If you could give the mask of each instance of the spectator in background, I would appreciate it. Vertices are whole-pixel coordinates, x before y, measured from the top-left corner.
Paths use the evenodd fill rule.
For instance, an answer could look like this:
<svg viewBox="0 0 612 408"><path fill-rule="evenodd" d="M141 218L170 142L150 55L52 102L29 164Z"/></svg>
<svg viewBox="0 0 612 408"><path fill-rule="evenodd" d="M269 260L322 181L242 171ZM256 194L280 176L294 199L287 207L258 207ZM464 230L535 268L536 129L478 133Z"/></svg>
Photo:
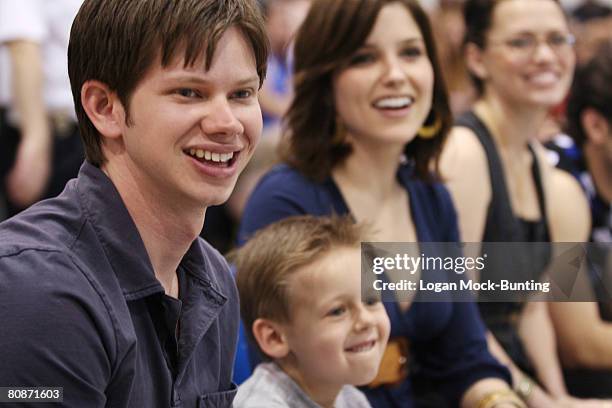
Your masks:
<svg viewBox="0 0 612 408"><path fill-rule="evenodd" d="M42 198L51 197L60 193L69 179L75 177L83 160L83 151L77 127L67 70L67 52L70 27L82 0L19 0L0 0L0 95L0 195L4 196L7 215L11 216Z"/></svg>
<svg viewBox="0 0 612 408"><path fill-rule="evenodd" d="M612 203L612 126L612 57L612 38L600 44L593 59L583 66L578 68L567 105L567 134L556 138L546 146L557 152L552 157L557 167L569 171L581 184L589 199L592 217L590 242L612 242L612 220L610 212L610 203Z"/></svg>
<svg viewBox="0 0 612 408"><path fill-rule="evenodd" d="M579 66L589 61L597 50L598 46L601 42L612 38L612 8L608 5L604 4L600 1L592 0L587 0L573 10L570 16L571 29L576 37L576 42L575 47L577 58L577 65ZM551 142L553 139L562 134L564 127L566 127L566 99L559 104L552 108L546 120L540 129L538 139L543 143Z"/></svg>
<svg viewBox="0 0 612 408"><path fill-rule="evenodd" d="M465 56L463 50L463 40L465 33L465 29L463 17L463 5L465 0L441 0L431 16L432 20L432 26L438 47L443 74L447 85L452 112L456 115L465 112L470 108L476 97L476 91L470 79L465 61Z"/></svg>
<svg viewBox="0 0 612 408"><path fill-rule="evenodd" d="M573 10L571 14L572 24L572 29L577 37L576 48L578 65L588 62L594 55L600 42L612 38L612 8L609 4L605 4L594 0L588 0Z"/></svg>
<svg viewBox="0 0 612 408"><path fill-rule="evenodd" d="M466 30L466 60L480 95L473 110L459 117L446 145L441 160L441 169L457 208L462 239L467 242L549 242L560 241L581 242L586 238L588 227L588 209L579 186L572 177L554 168L546 161L545 150L534 140L551 107L561 102L569 89L575 64L574 41L561 5L554 0L467 0L465 8ZM599 402L578 400L568 394L557 353L557 339L547 304L543 302L529 302L522 299L512 302L480 302L480 310L491 333L489 345L497 358L508 364L513 373L515 388L531 407L563 407L596 406ZM550 258L550 246L538 245L539 251L515 256L510 268L518 274L531 270L533 279L540 279ZM535 377L541 388L535 385L530 377Z"/></svg>
<svg viewBox="0 0 612 408"><path fill-rule="evenodd" d="M260 101L264 118L264 134L278 137L279 131L279 122L286 112L291 102L293 93L291 44L297 31L308 11L310 0L260 0L261 5L266 19L266 29L270 43L271 51L268 63L269 71L260 95Z"/></svg>
<svg viewBox="0 0 612 408"><path fill-rule="evenodd" d="M547 146L553 149L559 167L572 173L581 184L589 199L592 222L590 236L592 257L589 263L590 281L580 283L584 285L591 285L599 303L551 303L551 315L558 334L560 355L565 368L565 376L568 390L578 396L612 398L612 310L610 266L606 264L610 255L610 244L612 240L612 213L610 207L612 200L612 39L599 45L592 60L577 70L567 107L568 131L572 138L562 134Z"/></svg>

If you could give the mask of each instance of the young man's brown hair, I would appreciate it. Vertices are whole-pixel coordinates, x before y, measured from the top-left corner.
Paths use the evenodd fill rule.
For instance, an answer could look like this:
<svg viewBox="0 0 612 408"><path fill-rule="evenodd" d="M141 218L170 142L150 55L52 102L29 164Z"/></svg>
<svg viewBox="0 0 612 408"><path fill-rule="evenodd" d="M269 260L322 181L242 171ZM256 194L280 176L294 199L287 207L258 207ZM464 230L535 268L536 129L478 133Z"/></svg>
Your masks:
<svg viewBox="0 0 612 408"><path fill-rule="evenodd" d="M75 106L87 160L98 167L106 161L101 149L100 136L81 105L81 88L87 80L96 80L104 83L118 96L126 111L126 124L129 124L130 95L153 63L160 63L165 68L178 57L183 56L185 66L193 65L201 56L205 55L206 69L210 68L217 43L228 28L235 26L240 30L253 49L261 86L265 77L268 52L268 44L261 14L256 0L86 0L73 22L68 53L68 68Z"/></svg>
<svg viewBox="0 0 612 408"><path fill-rule="evenodd" d="M290 322L290 294L288 289L290 280L297 271L339 247L359 247L361 242L366 240L367 231L348 217L330 217L296 216L284 219L259 231L241 248L230 255L231 260L235 263L237 274L237 282L240 298L241 315L250 341L257 346L252 331L253 323L260 317L283 323ZM268 357L258 348L263 358Z"/></svg>

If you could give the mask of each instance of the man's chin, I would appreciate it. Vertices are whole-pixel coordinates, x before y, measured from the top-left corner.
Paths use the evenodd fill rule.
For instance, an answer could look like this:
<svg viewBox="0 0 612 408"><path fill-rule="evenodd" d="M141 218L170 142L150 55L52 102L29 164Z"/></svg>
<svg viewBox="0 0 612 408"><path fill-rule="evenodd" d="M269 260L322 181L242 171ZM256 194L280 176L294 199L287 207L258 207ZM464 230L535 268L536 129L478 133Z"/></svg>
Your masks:
<svg viewBox="0 0 612 408"><path fill-rule="evenodd" d="M212 192L207 192L206 197L202 197L201 203L202 201L206 207L216 206L224 204L229 200L234 189L234 185L232 185L230 189L229 187L224 191L218 190L213 194L209 194Z"/></svg>

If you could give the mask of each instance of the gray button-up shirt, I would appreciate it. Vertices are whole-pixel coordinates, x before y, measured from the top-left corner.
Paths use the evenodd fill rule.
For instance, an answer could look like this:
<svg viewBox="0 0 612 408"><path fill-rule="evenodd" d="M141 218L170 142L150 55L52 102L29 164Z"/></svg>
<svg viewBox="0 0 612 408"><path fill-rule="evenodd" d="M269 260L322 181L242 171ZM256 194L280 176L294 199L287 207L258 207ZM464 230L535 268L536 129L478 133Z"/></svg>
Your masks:
<svg viewBox="0 0 612 408"><path fill-rule="evenodd" d="M257 366L252 376L247 381L240 385L234 404L234 408L322 408L314 401L275 363L262 363ZM353 386L345 384L334 402L334 408L372 408L363 393Z"/></svg>
<svg viewBox="0 0 612 408"><path fill-rule="evenodd" d="M218 252L201 239L194 241L178 268L180 299L168 297L157 279L138 231L113 184L100 169L85 162L77 179L70 181L61 196L40 203L0 225L0 386L36 386L63 387L63 406L83 408L94 407L230 407L235 393L231 378L239 318L237 292L227 264Z"/></svg>

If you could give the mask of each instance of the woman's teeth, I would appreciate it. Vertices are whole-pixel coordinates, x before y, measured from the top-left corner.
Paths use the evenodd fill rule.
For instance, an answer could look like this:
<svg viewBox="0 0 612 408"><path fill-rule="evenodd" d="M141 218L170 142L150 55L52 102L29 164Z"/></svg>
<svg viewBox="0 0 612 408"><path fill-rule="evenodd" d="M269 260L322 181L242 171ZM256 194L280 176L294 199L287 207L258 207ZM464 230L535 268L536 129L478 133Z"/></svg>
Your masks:
<svg viewBox="0 0 612 408"><path fill-rule="evenodd" d="M380 109L402 109L410 106L414 102L413 98L405 96L406 97L393 97L383 98L378 100L374 103L374 107Z"/></svg>

